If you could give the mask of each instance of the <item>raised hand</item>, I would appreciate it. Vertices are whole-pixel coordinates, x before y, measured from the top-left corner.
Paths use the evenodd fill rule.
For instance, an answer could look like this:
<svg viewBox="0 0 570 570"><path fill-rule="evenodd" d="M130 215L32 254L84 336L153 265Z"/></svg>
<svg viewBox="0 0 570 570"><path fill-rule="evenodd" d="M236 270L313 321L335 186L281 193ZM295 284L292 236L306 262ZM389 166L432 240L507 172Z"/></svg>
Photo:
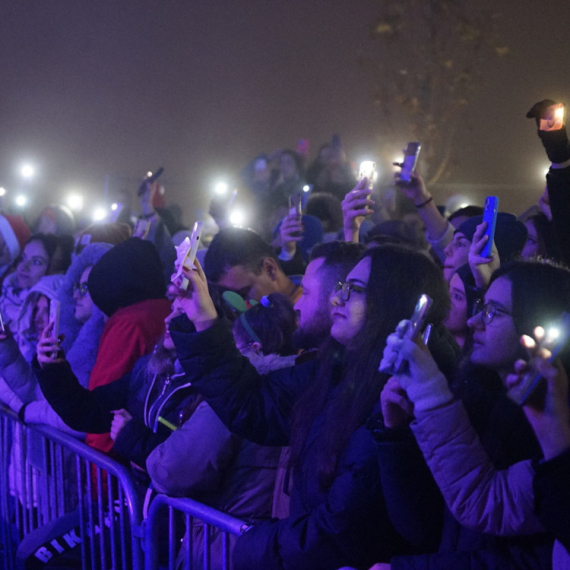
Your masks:
<svg viewBox="0 0 570 570"><path fill-rule="evenodd" d="M304 237L304 226L300 217L296 215L289 215L285 217L280 227L281 245L282 250L288 257L292 258L296 252L296 243L302 241Z"/></svg>
<svg viewBox="0 0 570 570"><path fill-rule="evenodd" d="M483 257L481 253L489 238L485 233L487 226L487 222L483 222L477 226L473 237L468 256L468 261L477 286L481 288L485 288L489 285L491 277L494 271L500 267L500 260L497 248L494 242L493 243L490 257Z"/></svg>
<svg viewBox="0 0 570 570"><path fill-rule="evenodd" d="M65 362L65 356L61 357L62 353L59 344L62 337L58 338L53 336L53 323L49 323L44 329L40 337L37 347L37 357L40 367L43 368L48 365Z"/></svg>
<svg viewBox="0 0 570 570"><path fill-rule="evenodd" d="M560 454L570 448L570 409L568 405L568 376L560 362L551 363L548 361L551 355L549 350L541 347L530 337L523 335L521 342L528 352L530 357L529 361L519 360L515 363L514 370L507 378L507 385L509 389L517 387L522 381L526 373L532 368L543 376L544 387L537 394L530 398L523 407L526 416L536 434L544 454L545 459L550 459ZM540 340L542 332L538 326L535 330L535 339Z"/></svg>
<svg viewBox="0 0 570 570"><path fill-rule="evenodd" d="M355 188L347 193L342 203L344 236L346 241L359 243L359 230L364 218L372 213L371 207L375 202L370 197L372 191L368 187L368 179L364 176L357 184Z"/></svg>
<svg viewBox="0 0 570 570"><path fill-rule="evenodd" d="M209 328L217 318L217 312L208 289L207 279L197 258L195 259L194 268L189 270L184 269L184 275L189 281L188 291L178 288L177 294L180 299L180 303L187 316L194 324L198 332Z"/></svg>

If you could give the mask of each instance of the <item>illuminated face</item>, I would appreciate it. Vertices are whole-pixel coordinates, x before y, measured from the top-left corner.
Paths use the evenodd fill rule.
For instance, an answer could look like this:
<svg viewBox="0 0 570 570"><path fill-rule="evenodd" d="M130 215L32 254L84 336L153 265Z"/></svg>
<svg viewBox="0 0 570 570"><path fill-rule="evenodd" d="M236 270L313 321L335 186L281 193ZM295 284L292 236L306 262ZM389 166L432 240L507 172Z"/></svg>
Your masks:
<svg viewBox="0 0 570 570"><path fill-rule="evenodd" d="M471 242L462 232L456 232L452 241L444 250L445 258L443 270L445 279L449 281L457 269L468 262L468 256Z"/></svg>
<svg viewBox="0 0 570 570"><path fill-rule="evenodd" d="M41 294L38 299L34 308L33 316L34 324L38 338L43 332L43 331L49 322L49 301L47 297Z"/></svg>
<svg viewBox="0 0 570 570"><path fill-rule="evenodd" d="M500 277L493 282L485 295L485 305L490 304L494 307L494 315L491 321L486 325L481 312L469 319L468 324L473 330L473 348L471 356L472 363L493 369L500 374L505 374L509 372L520 353L519 336L516 331L512 315L512 288L510 280L505 277Z"/></svg>
<svg viewBox="0 0 570 570"><path fill-rule="evenodd" d="M467 311L467 301L464 284L460 277L455 273L452 277L450 283L450 287L451 308L449 314L444 323L450 332L455 335L465 334L467 327L468 316Z"/></svg>
<svg viewBox="0 0 570 570"><path fill-rule="evenodd" d="M366 320L366 292L361 290L351 290L349 299L345 302L342 298L341 290L331 296L332 309L332 321L331 336L344 346L348 346L353 339L362 329ZM366 257L360 261L348 275L346 279L347 283L353 284L360 288L366 288L370 276L371 264L370 258Z"/></svg>
<svg viewBox="0 0 570 570"><path fill-rule="evenodd" d="M93 266L89 266L83 271L78 284L80 286L74 290L73 297L75 301L75 317L79 322L84 323L91 317L93 310L93 302L87 288L87 283L89 275Z"/></svg>
<svg viewBox="0 0 570 570"><path fill-rule="evenodd" d="M19 287L24 289L33 287L48 271L49 257L41 241L32 241L26 245L22 253L20 262L18 264L16 271Z"/></svg>
<svg viewBox="0 0 570 570"><path fill-rule="evenodd" d="M316 348L329 335L332 323L331 312L332 307L329 301L331 291L325 291L319 272L324 262L324 258L319 258L310 262L307 267L301 283L303 293L294 306L298 316L298 327L293 336L293 341L298 348Z"/></svg>
<svg viewBox="0 0 570 570"><path fill-rule="evenodd" d="M264 264L259 274L253 272L242 265L237 265L228 269L220 279L217 284L226 289L236 292L247 301L254 299L258 301L263 297L277 291L276 281L270 268Z"/></svg>

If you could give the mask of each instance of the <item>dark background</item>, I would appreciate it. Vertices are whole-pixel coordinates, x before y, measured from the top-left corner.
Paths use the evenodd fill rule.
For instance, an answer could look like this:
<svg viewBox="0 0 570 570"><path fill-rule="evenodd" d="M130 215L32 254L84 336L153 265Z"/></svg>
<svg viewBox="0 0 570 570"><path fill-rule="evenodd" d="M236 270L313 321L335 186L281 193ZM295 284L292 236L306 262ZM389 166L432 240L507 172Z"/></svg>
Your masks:
<svg viewBox="0 0 570 570"><path fill-rule="evenodd" d="M62 199L71 189L89 195L89 209L102 201L106 174L112 187L134 187L146 170L164 166L168 200L179 202L186 210L186 222L191 222L196 208L205 206L214 181L232 175L259 151L294 146L299 138L309 138L312 154L337 131L351 160L358 162L363 154L373 154L383 127L370 100L374 77L356 61L378 49L368 35L379 5L374 0L236 0L122 0L3 0L0 10L0 68L3 72L0 99L0 183L14 195L21 185L17 175L22 162L31 161L38 171L27 191L36 195L35 206ZM508 56L491 60L456 140L456 165L449 180L464 194L479 200L498 183L504 209L520 212L540 195L547 161L531 123L523 115L534 102L547 96L569 102L570 78L567 72L567 29L570 18L570 2L558 0L502 0L493 4L503 13L501 37L511 50ZM440 200L452 191L449 186L440 190Z"/></svg>

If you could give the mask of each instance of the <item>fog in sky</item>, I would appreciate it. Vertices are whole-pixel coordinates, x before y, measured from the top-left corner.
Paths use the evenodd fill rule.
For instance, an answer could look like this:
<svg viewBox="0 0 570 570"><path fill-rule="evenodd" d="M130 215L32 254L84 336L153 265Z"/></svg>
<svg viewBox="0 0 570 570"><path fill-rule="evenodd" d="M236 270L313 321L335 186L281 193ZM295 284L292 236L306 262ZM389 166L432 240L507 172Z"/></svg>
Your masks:
<svg viewBox="0 0 570 570"><path fill-rule="evenodd" d="M313 157L319 145L338 132L350 159L358 162L363 154L373 152L383 128L372 102L370 71L356 63L362 55L371 55L377 47L368 34L381 2L370 0L197 0L138 0L77 2L72 0L6 0L0 7L0 67L3 75L0 102L0 184L13 193L22 185L17 175L22 161L34 163L38 174L27 190L37 196L37 205L60 199L72 188L90 195L91 205L102 200L106 175L112 187L136 188L137 180L148 170L164 166L167 197L186 208L186 221L191 223L195 208L205 207L212 184L219 178L230 177L259 152L294 146L299 138L309 138ZM456 140L456 163L449 182L472 185L512 185L520 188L505 190L505 205L517 213L540 194L546 160L532 122L523 117L533 102L548 96L570 103L570 80L567 70L567 29L570 18L570 2L558 0L503 0L495 4L503 14L502 36L510 54L490 62Z"/></svg>

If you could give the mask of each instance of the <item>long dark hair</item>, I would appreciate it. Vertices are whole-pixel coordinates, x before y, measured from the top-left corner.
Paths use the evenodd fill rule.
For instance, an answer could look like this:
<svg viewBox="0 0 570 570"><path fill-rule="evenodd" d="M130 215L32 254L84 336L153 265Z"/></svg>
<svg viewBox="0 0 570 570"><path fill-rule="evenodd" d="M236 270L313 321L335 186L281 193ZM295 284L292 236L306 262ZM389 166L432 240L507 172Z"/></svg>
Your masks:
<svg viewBox="0 0 570 570"><path fill-rule="evenodd" d="M449 297L448 288L441 272L425 254L401 245L387 244L368 250L362 259L370 258L371 268L366 291L366 321L349 346L344 347L330 336L320 353L318 376L297 402L292 414L291 441L292 450L291 463L296 470L301 467L307 439L315 418L320 414L325 415L316 443L316 465L310 467L317 469L321 487L326 490L332 484L340 457L354 431L363 424L377 401L388 376L377 371L387 336L394 331L400 320L411 317L420 294L427 293L434 301L428 321L436 325L442 323L449 310Z"/></svg>

